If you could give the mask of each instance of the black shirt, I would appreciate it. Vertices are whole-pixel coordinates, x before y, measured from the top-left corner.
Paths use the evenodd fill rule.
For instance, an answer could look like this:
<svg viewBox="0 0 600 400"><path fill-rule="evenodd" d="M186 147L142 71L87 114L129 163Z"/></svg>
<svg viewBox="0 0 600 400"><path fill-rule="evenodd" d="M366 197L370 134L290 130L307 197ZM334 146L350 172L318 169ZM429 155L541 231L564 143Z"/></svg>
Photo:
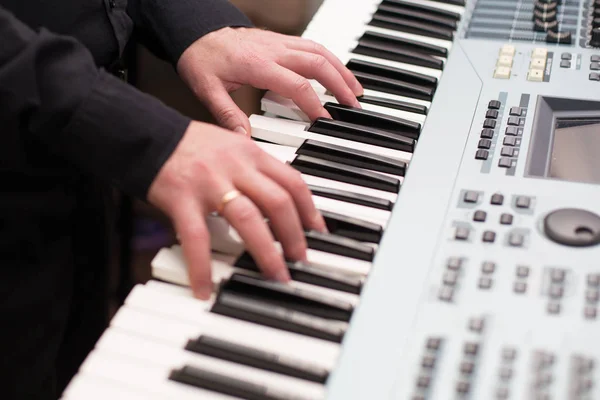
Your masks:
<svg viewBox="0 0 600 400"><path fill-rule="evenodd" d="M158 55L174 63L189 45L205 34L226 26L251 26L246 17L225 0L82 0L61 1L41 0L0 0L0 124L2 128L0 140L0 176L60 176L75 170L95 175L129 193L144 198L154 177L176 146L189 123L188 119L150 96L140 92L112 76L101 68L110 66L121 54L132 33Z"/></svg>

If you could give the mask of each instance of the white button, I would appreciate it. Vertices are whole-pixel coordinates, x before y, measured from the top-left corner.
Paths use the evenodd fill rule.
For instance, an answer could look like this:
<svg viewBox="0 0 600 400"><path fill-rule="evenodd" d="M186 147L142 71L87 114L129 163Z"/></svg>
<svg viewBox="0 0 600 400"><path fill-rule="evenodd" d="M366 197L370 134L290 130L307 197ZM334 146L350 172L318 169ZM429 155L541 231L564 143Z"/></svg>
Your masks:
<svg viewBox="0 0 600 400"><path fill-rule="evenodd" d="M506 45L502 46L500 50L500 56L514 56L516 50L514 45Z"/></svg>
<svg viewBox="0 0 600 400"><path fill-rule="evenodd" d="M527 80L528 79L529 81L538 82L542 82L543 80L544 75L543 70L535 69L531 69L528 74Z"/></svg>
<svg viewBox="0 0 600 400"><path fill-rule="evenodd" d="M508 67L512 67L513 59L513 57L512 56L504 55L505 56L500 56L497 62L497 65L500 66Z"/></svg>
<svg viewBox="0 0 600 400"><path fill-rule="evenodd" d="M547 55L547 49L543 48L535 48L532 52L532 58L539 58L546 59Z"/></svg>
<svg viewBox="0 0 600 400"><path fill-rule="evenodd" d="M510 78L511 70L509 67L500 66L496 68L496 69L493 77L497 79L508 79Z"/></svg>
<svg viewBox="0 0 600 400"><path fill-rule="evenodd" d="M546 64L546 60L544 59L534 58L536 59L532 59L530 65L530 69L537 69L542 70L544 69Z"/></svg>

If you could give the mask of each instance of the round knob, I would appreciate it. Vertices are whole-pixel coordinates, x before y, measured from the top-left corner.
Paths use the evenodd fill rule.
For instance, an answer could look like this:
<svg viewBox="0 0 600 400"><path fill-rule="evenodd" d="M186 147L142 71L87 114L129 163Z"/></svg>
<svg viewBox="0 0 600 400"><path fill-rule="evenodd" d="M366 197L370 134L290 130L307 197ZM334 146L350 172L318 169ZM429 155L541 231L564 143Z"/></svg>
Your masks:
<svg viewBox="0 0 600 400"><path fill-rule="evenodd" d="M550 22L543 22L537 19L534 22L534 29L535 31L544 32L550 31L557 32L558 30L558 21L555 20Z"/></svg>
<svg viewBox="0 0 600 400"><path fill-rule="evenodd" d="M583 247L592 246L600 243L600 216L594 213L581 209L569 208L567 209L559 209L552 212L545 217L544 222L544 232L548 238L559 244L576 247Z"/></svg>
<svg viewBox="0 0 600 400"><path fill-rule="evenodd" d="M591 32L591 36L590 45L596 47L600 47L600 27L595 27L597 28L593 28Z"/></svg>
<svg viewBox="0 0 600 400"><path fill-rule="evenodd" d="M557 3L556 1L548 2L540 0L536 0L534 4L535 9L544 12L548 12L555 11L557 7Z"/></svg>
<svg viewBox="0 0 600 400"><path fill-rule="evenodd" d="M549 22L556 21L557 14L556 11L544 12L536 9L535 11L534 9L533 17L534 21L537 20L544 22Z"/></svg>

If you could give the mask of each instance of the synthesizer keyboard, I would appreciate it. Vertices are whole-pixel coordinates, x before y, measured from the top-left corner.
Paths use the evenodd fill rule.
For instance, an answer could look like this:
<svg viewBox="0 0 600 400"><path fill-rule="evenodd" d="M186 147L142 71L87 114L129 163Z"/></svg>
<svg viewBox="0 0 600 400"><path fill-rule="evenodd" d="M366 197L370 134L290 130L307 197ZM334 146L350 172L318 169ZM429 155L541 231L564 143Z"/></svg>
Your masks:
<svg viewBox="0 0 600 400"><path fill-rule="evenodd" d="M330 400L377 399L592 399L600 397L598 306L600 302L600 126L600 1L591 0L326 0L302 35L326 46L351 69L366 89L359 109L342 106L317 82L312 83L333 119L309 120L292 102L268 91L261 102L264 115L251 115L252 134L264 150L299 170L312 191L315 203L325 216L331 234L307 233L308 263L288 263L293 281L286 286L262 279L235 231L218 217L210 217L215 293L209 302L193 299L180 247L163 248L151 263L155 280L136 286L66 391L62 399L326 399Z"/></svg>

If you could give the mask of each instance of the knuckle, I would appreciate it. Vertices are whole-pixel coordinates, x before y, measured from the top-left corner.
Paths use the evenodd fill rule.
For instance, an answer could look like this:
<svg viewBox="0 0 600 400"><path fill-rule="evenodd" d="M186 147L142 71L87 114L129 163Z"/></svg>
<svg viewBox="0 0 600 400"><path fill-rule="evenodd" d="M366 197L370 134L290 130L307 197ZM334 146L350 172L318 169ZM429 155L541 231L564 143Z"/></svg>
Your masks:
<svg viewBox="0 0 600 400"><path fill-rule="evenodd" d="M308 188L302 177L300 172L296 170L292 170L291 175L289 179L289 183L290 189L294 194L302 193L303 192L308 191Z"/></svg>
<svg viewBox="0 0 600 400"><path fill-rule="evenodd" d="M217 111L215 117L218 121L223 122L231 120L236 118L237 116L237 111L233 108L229 107L225 107L218 110Z"/></svg>
<svg viewBox="0 0 600 400"><path fill-rule="evenodd" d="M250 224L258 221L259 219L257 218L258 212L249 202L241 202L240 200L237 212L235 216L239 223L243 225Z"/></svg>
<svg viewBox="0 0 600 400"><path fill-rule="evenodd" d="M281 214L286 212L290 209L292 204L292 200L291 196L284 192L271 196L268 207L270 208L270 210L277 214Z"/></svg>
<svg viewBox="0 0 600 400"><path fill-rule="evenodd" d="M320 55L316 55L312 57L312 68L315 70L321 70L327 67L328 63L327 59L324 57Z"/></svg>
<svg viewBox="0 0 600 400"><path fill-rule="evenodd" d="M304 93L308 92L312 90L312 87L309 81L303 77L299 77L295 83L296 92L297 91L303 93Z"/></svg>
<svg viewBox="0 0 600 400"><path fill-rule="evenodd" d="M262 261L261 266L262 270L268 274L273 275L277 270L279 265L283 263L283 259L281 255L275 250L272 245L271 248L266 251L262 252L260 259Z"/></svg>

